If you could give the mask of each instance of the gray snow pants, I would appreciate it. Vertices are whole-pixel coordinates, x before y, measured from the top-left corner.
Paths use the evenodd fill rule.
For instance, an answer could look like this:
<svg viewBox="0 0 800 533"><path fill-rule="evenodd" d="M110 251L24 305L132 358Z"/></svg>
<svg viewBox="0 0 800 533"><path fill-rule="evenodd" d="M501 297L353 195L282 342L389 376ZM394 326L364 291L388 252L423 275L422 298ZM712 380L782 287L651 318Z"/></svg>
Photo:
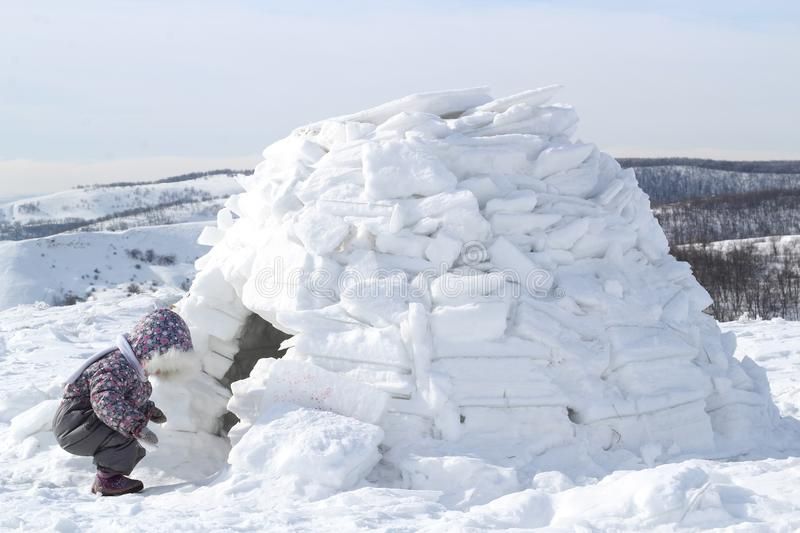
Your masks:
<svg viewBox="0 0 800 533"><path fill-rule="evenodd" d="M143 447L133 438L122 435L99 420L88 402L75 400L63 400L53 420L53 431L59 445L66 451L74 455L94 457L94 463L98 469L107 472L129 475L146 453Z"/></svg>

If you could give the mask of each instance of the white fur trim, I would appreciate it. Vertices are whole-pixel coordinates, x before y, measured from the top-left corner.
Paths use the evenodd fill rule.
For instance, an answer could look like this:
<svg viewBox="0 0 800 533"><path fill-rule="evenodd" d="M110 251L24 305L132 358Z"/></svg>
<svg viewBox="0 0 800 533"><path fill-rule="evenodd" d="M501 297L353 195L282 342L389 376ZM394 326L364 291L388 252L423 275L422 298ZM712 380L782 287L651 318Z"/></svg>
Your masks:
<svg viewBox="0 0 800 533"><path fill-rule="evenodd" d="M182 351L172 348L163 354L155 356L145 363L145 368L148 374L162 380L185 379L189 379L201 371L202 365L201 360L199 355L193 351L189 352Z"/></svg>

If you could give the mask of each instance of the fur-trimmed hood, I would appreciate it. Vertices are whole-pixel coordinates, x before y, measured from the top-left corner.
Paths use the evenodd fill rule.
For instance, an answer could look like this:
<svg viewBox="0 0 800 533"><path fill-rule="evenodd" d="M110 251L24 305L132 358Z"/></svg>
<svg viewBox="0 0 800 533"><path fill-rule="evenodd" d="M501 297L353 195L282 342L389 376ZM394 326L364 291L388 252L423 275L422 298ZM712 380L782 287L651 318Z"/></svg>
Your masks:
<svg viewBox="0 0 800 533"><path fill-rule="evenodd" d="M185 352L191 352L193 348L190 331L182 318L172 310L166 308L162 308L151 312L141 319L136 325L131 332L125 335L128 342L137 358L142 361L148 360L163 354L172 349L176 349Z"/></svg>
<svg viewBox="0 0 800 533"><path fill-rule="evenodd" d="M200 370L200 359L194 352L190 332L184 320L176 313L170 309L162 308L148 314L125 336L134 354L144 367L149 375L155 375L162 379L167 379L183 375L190 375Z"/></svg>

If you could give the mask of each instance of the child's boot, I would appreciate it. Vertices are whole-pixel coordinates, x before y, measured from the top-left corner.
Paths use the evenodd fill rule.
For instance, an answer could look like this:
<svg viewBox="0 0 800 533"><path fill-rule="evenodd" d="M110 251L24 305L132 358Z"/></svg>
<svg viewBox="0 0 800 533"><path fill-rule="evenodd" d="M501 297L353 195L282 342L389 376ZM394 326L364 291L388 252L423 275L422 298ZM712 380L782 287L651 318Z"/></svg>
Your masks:
<svg viewBox="0 0 800 533"><path fill-rule="evenodd" d="M131 493L140 492L143 488L143 484L140 480L131 479L121 474L98 470L91 492L95 494L99 494L103 496L116 496Z"/></svg>

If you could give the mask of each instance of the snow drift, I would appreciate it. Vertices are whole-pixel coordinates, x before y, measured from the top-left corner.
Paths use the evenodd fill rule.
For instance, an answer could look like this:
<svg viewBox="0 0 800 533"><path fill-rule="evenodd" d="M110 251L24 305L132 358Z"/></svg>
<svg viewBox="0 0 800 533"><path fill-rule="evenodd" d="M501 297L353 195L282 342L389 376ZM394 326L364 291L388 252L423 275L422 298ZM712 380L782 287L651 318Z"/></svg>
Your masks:
<svg viewBox="0 0 800 533"><path fill-rule="evenodd" d="M277 406L293 403L295 419L312 407L356 419L367 442L360 445L365 463L345 467L327 486L353 486L352 471L363 473L380 458L370 452L380 435L385 458L414 487L414 479L448 479L447 461L397 453L417 440L469 442L515 440L533 454L577 443L591 451L628 450L651 461L678 455L734 454L750 449L777 417L763 374L754 362L734 360L735 337L722 334L713 318L703 313L711 298L692 276L689 266L670 257L666 240L633 173L590 144L573 140L578 117L570 106L548 103L558 88L546 87L495 100L482 89L414 95L364 111L304 126L268 148L254 175L238 178L246 192L230 197L215 226L206 228L199 241L213 248L197 262L197 279L179 307L203 356L205 375L183 399L184 417L198 429L218 431L227 408L241 420L232 433L235 443L261 439L264 429L276 423L286 433L288 422L275 419ZM500 466L464 465L470 473L491 470L501 494L515 489ZM231 462L236 465L258 461L240 449ZM251 328L254 314L264 327ZM260 433L243 438L252 427Z"/></svg>

